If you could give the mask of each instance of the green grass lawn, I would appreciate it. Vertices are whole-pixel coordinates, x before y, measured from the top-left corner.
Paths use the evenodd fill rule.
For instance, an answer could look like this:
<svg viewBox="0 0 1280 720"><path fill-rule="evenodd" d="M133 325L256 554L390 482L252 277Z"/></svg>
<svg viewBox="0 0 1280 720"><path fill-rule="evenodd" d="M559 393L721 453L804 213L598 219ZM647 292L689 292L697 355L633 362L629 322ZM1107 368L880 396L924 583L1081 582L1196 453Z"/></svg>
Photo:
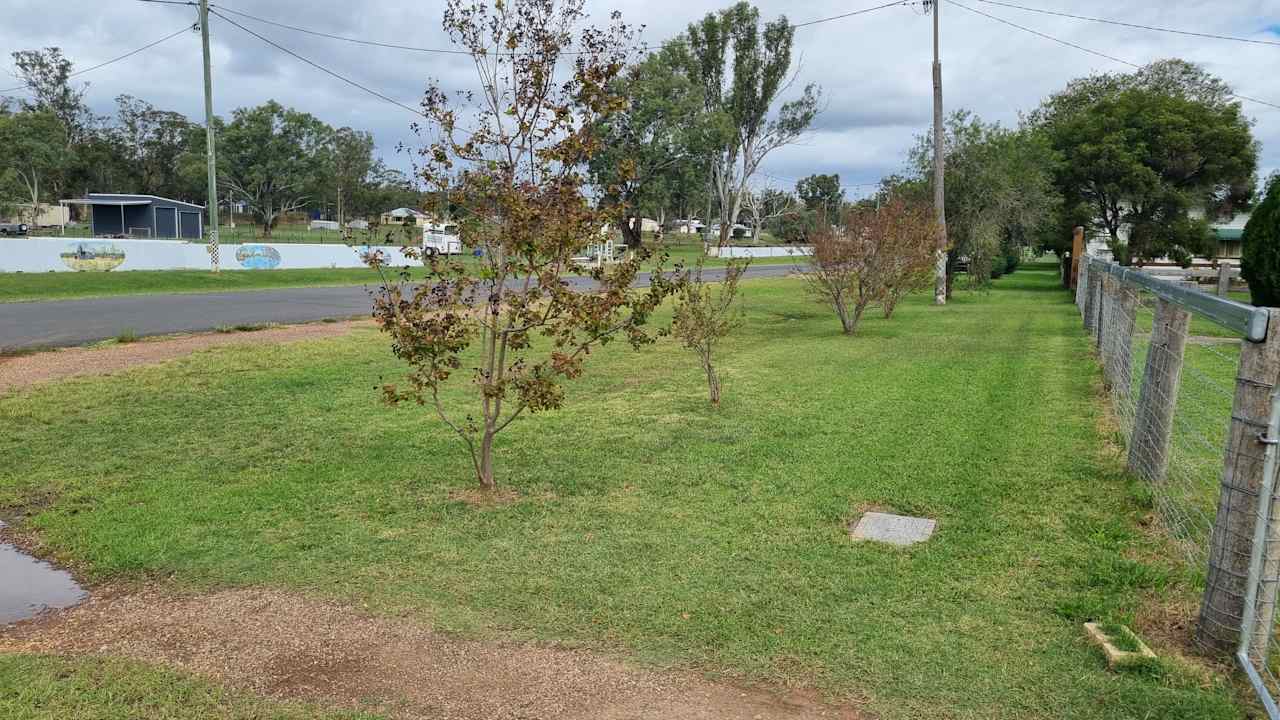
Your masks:
<svg viewBox="0 0 1280 720"><path fill-rule="evenodd" d="M0 273L0 303L97 297L140 294L216 292L314 286L379 285L381 281L377 272L366 268L322 269L283 270L224 270L217 274L201 270L187 270L96 272ZM667 269L679 261L691 266L701 254L701 245L682 244L669 247ZM788 257L755 259L752 263L762 265L793 264L804 260ZM707 267L722 267L726 262L718 258L708 258ZM421 277L421 267L413 270L414 277Z"/></svg>
<svg viewBox="0 0 1280 720"><path fill-rule="evenodd" d="M134 662L104 659L68 659L46 656L0 655L0 716L8 720L169 720L180 718L219 720L372 720L373 716L349 712L331 712L301 704L273 702L216 687L210 684Z"/></svg>
<svg viewBox="0 0 1280 720"><path fill-rule="evenodd" d="M1177 660L1143 673L1110 673L1080 627L1088 619L1132 625L1144 602L1178 604L1196 596L1194 580L1161 539L1138 524L1151 508L1102 447L1097 370L1075 308L1048 266L1032 266L937 309L923 296L909 298L891 321L869 316L855 338L841 336L835 315L810 300L797 280L745 281L746 322L722 352L724 406L709 408L696 362L668 339L637 353L614 344L592 355L586 376L571 386L565 410L521 418L498 439L498 474L522 499L509 505L481 509L451 498L472 483L468 459L457 438L420 408L382 406L374 387L402 372L376 331L292 345L225 348L115 377L69 381L0 398L0 511L32 510L22 524L95 582L161 579L180 587L273 586L407 614L466 636L551 640L626 652L637 661L680 665L759 680L812 684L836 697L857 697L879 718L1240 718L1245 713L1230 682ZM849 541L846 524L867 507L937 518L938 532L929 543L903 550ZM135 683L133 671L101 677L102 704L111 688ZM0 698L12 693L20 673L0 671Z"/></svg>
<svg viewBox="0 0 1280 720"><path fill-rule="evenodd" d="M0 273L0 303L142 294L219 292L312 286L381 284L379 273L369 268L344 268L340 269L249 270L225 270L216 274L207 271L187 270L94 272Z"/></svg>

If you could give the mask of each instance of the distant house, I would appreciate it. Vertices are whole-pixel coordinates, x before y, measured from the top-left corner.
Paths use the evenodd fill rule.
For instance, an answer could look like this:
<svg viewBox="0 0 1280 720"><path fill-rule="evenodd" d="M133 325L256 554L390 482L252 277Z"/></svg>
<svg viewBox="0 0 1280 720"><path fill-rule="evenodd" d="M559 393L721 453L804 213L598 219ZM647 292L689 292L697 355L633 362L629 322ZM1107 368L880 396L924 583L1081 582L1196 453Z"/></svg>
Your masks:
<svg viewBox="0 0 1280 720"><path fill-rule="evenodd" d="M76 204L88 207L91 234L97 237L169 238L198 240L203 237L203 206L150 195L90 193L86 197L60 201L65 205Z"/></svg>
<svg viewBox="0 0 1280 720"><path fill-rule="evenodd" d="M1229 219L1210 222L1210 230L1217 240L1217 246L1212 256L1219 259L1238 260L1242 254L1242 232L1250 217L1250 213L1246 212L1235 215ZM1112 257L1108 235L1104 232L1095 232L1087 240L1086 250L1091 256L1108 258ZM1129 234L1128 227L1121 227L1119 234L1121 242L1127 242ZM1193 210L1189 213L1192 218L1203 217L1203 213Z"/></svg>
<svg viewBox="0 0 1280 720"><path fill-rule="evenodd" d="M10 216L3 218L3 222L12 223L26 223L35 227L57 227L64 226L70 222L69 208L64 205L55 205L47 203L40 203L38 215L31 219L31 204L15 203L13 212Z"/></svg>
<svg viewBox="0 0 1280 720"><path fill-rule="evenodd" d="M695 219L679 219L669 223L669 228L671 232L682 234L697 234L702 232L705 226L702 221Z"/></svg>
<svg viewBox="0 0 1280 720"><path fill-rule="evenodd" d="M382 213L381 218L381 224L386 225L398 224L405 225L415 225L424 227L432 222L431 217L425 213L411 208L401 207Z"/></svg>
<svg viewBox="0 0 1280 720"><path fill-rule="evenodd" d="M1217 257L1224 258L1239 259L1242 255L1242 238L1243 230L1250 217L1250 213L1242 213L1234 216L1228 220L1211 224L1211 229L1218 241Z"/></svg>

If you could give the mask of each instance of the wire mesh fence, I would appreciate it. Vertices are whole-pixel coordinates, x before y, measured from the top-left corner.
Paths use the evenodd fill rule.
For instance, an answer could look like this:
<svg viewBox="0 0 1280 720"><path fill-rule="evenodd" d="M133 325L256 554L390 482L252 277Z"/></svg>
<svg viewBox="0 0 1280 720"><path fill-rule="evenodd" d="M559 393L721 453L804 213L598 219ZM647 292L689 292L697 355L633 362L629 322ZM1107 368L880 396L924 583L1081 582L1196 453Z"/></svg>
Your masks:
<svg viewBox="0 0 1280 720"><path fill-rule="evenodd" d="M1280 370L1280 331L1268 333L1279 316L1275 311L1248 306L1086 256L1078 276L1076 302L1097 349L1103 380L1126 449L1128 469L1147 482L1161 525L1196 575L1203 569L1204 594L1196 627L1196 641L1210 651L1235 652L1272 718L1280 720L1273 698L1280 696L1280 650L1274 606L1280 569L1280 512L1274 512L1277 439L1280 435L1280 403L1275 394Z"/></svg>

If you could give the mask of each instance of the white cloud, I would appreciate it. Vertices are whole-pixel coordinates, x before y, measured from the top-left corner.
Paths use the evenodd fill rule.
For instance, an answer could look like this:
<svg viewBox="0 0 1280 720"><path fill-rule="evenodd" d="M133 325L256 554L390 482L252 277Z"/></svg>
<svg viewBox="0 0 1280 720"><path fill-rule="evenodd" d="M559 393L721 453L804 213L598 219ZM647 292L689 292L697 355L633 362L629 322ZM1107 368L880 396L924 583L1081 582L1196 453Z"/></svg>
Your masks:
<svg viewBox="0 0 1280 720"><path fill-rule="evenodd" d="M808 81L822 85L829 105L805 144L779 151L766 165L771 175L793 179L813 172L838 172L846 184L869 182L900 168L914 135L926 129L931 117L931 23L912 8L895 7L797 30L796 46L802 62L794 93ZM945 1L942 7L945 100L948 108L966 107L987 119L1010 123L1075 76L1125 67L998 23ZM225 116L234 108L274 99L314 114L334 125L349 125L374 132L381 152L392 164L408 168L409 158L395 152L400 143L417 144L409 126L415 117L307 66L216 18L212 21L216 112ZM194 22L194 8L120 0L61 0L51 22L47 0L0 0L6 22L0 28L0 48L21 49L57 44L81 69L109 59ZM1058 18L967 0L967 5L1054 36L1140 64L1168 56L1197 61L1235 86L1239 93L1280 103L1272 74L1280 59L1280 47L1217 41ZM265 25L228 13L232 19L315 61L415 108L429 78L458 89L475 81L466 57L417 53L338 42ZM439 26L443 2L300 0L230 0L228 8L319 31L413 46L450 47ZM98 113L111 112L115 95L128 93L199 119L203 113L199 35L192 32L81 78L90 83L89 102ZM1199 0L1160 3L1119 3L1096 0L1020 0L1029 6L1198 31L1275 39L1280 12L1274 0L1244 0L1229 4ZM611 9L620 9L626 21L647 25L643 35L651 42L671 37L703 14L728 4L726 0L590 0L591 11L602 23ZM849 0L759 0L764 18L784 12L799 23L876 4L871 0L851 5ZM1280 168L1280 109L1244 103L1262 147L1263 173Z"/></svg>

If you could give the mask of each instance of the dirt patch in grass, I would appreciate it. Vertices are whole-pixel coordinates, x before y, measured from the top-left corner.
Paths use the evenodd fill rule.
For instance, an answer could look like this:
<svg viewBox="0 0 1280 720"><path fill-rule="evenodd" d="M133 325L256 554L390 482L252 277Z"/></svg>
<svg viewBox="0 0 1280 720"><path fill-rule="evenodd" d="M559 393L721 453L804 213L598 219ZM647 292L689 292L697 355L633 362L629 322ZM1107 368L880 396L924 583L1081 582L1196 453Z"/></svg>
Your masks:
<svg viewBox="0 0 1280 720"><path fill-rule="evenodd" d="M639 670L591 652L538 645L454 639L407 620L373 617L353 609L270 590L231 590L190 597L152 588L127 594L106 588L78 607L0 631L0 651L119 656L175 668L269 696L381 712L396 718L523 718L640 719L751 718L785 720L805 718L866 719L855 707L827 705L812 690L785 691L712 683L692 673Z"/></svg>
<svg viewBox="0 0 1280 720"><path fill-rule="evenodd" d="M96 347L69 348L45 352L0 357L0 394L37 384L75 377L110 374L138 366L150 365L185 356L204 349L229 345L263 343L282 343L343 335L358 326L371 326L370 320L314 323L238 332L227 331L163 337Z"/></svg>
<svg viewBox="0 0 1280 720"><path fill-rule="evenodd" d="M448 498L453 501L464 503L474 508L485 509L507 506L521 500L521 494L516 490L508 488L496 488L491 490L477 487L451 489L448 493Z"/></svg>

